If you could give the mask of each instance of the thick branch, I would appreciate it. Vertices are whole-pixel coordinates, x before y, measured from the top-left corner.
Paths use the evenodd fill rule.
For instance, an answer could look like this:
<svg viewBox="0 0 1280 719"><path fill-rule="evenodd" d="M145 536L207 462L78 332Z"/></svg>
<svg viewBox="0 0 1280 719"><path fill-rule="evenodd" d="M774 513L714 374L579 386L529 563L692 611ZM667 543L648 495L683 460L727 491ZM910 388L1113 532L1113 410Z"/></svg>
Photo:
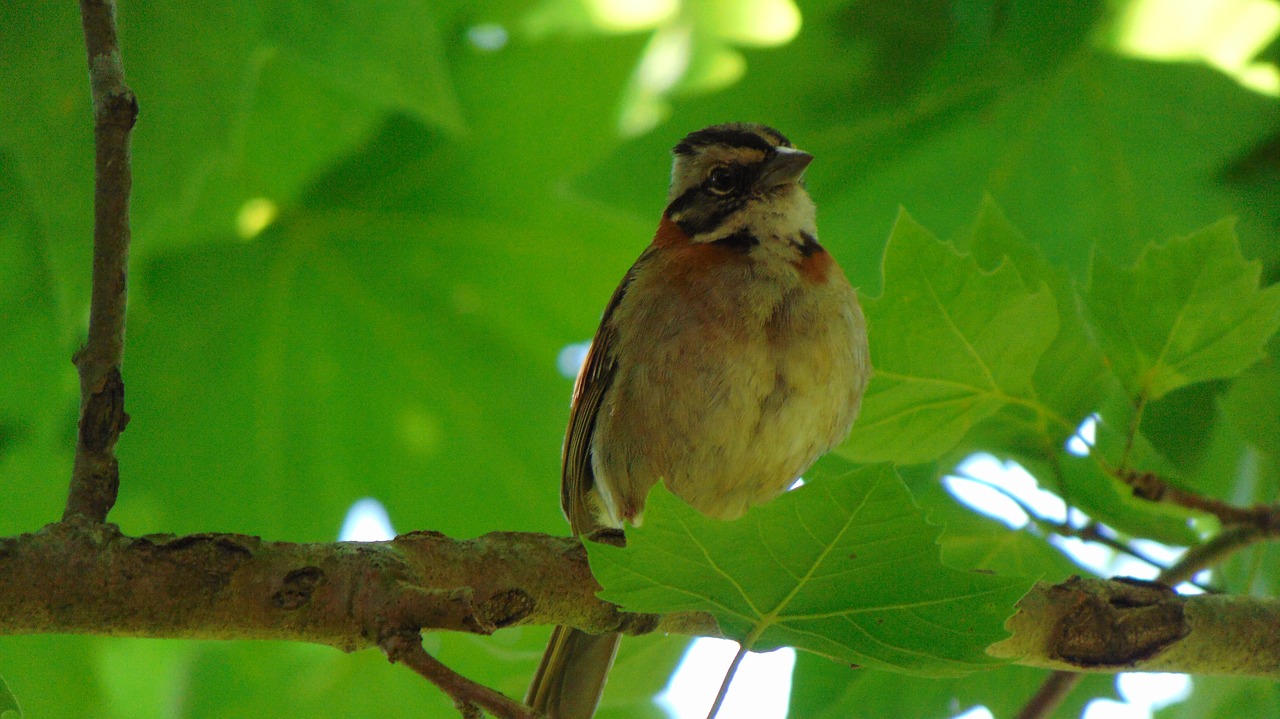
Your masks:
<svg viewBox="0 0 1280 719"><path fill-rule="evenodd" d="M267 542L252 536L225 534L123 536L114 525L79 521L52 524L32 534L0 539L0 634L57 633L220 639L277 639L327 644L348 651L376 646L383 637L420 628L485 634L513 624L569 624L595 631L717 633L713 619L705 615L654 616L623 613L593 596L597 589L579 541L536 534L495 533L471 540L455 540L428 531L405 534L390 542L309 544Z"/></svg>
<svg viewBox="0 0 1280 719"><path fill-rule="evenodd" d="M1268 536L1253 525L1226 530L1204 544L1189 550L1174 564L1161 571L1158 581L1168 586L1190 581L1201 569L1212 566L1234 552L1251 543L1263 540ZM1037 692L1018 714L1016 719L1040 719L1051 715L1083 678L1083 674L1067 670L1058 670L1051 673Z"/></svg>
<svg viewBox="0 0 1280 719"><path fill-rule="evenodd" d="M1019 611L1006 625L1014 636L987 649L990 654L1023 664L1060 670L1109 673L1135 671L1280 677L1280 600L1219 595L1183 596L1160 584L1135 580L1090 580L1075 578L1054 586L1040 584L1020 602Z"/></svg>
<svg viewBox="0 0 1280 719"><path fill-rule="evenodd" d="M488 633L504 626L568 624L591 632L719 634L715 621L706 614L628 615L600 599L580 544L574 539L523 533L494 533L468 541L420 531L379 543L294 544L229 534L124 536L112 525L77 521L50 525L35 533L0 540L0 634L61 633L218 639L267 639L305 641L351 650L375 646L389 636L419 629ZM1021 602L1019 613L1007 624L1014 635L988 651L1025 665L1096 672L1159 671L1280 677L1280 600L1246 597L1178 595L1156 584L1076 579L1054 586L1040 584Z"/></svg>
<svg viewBox="0 0 1280 719"><path fill-rule="evenodd" d="M130 240L129 203L131 184L130 136L138 111L137 100L125 82L115 23L115 4L110 0L81 0L81 10L87 53L95 127L95 205L94 254L88 342L74 357L80 375L81 401L78 438L72 478L64 518L79 516L103 522L115 501L119 479L114 447L129 418L124 411L124 390L121 374L124 341L128 252Z"/></svg>

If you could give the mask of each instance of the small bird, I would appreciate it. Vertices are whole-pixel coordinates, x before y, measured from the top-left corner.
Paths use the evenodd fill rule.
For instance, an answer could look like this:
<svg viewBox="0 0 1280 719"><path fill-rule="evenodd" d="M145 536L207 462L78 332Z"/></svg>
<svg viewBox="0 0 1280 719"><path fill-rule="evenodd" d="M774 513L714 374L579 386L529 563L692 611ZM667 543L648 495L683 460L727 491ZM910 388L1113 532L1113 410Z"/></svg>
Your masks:
<svg viewBox="0 0 1280 719"><path fill-rule="evenodd" d="M668 202L651 245L640 255L610 299L575 386L562 459L562 506L576 537L641 524L647 492L660 479L675 494L708 516L730 520L786 491L811 464L848 435L871 372L864 319L854 288L817 238L814 206L801 179L813 156L799 150L779 131L759 124L730 123L708 127L688 135L676 145ZM564 626L555 629L525 701L551 719L591 719L621 638L618 634L594 635Z"/></svg>

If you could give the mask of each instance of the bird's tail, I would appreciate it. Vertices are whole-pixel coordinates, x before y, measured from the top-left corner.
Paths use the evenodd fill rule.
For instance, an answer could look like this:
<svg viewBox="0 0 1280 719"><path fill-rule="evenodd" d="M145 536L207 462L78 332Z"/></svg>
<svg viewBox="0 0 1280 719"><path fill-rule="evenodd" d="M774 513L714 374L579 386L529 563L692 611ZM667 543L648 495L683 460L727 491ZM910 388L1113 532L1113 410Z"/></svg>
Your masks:
<svg viewBox="0 0 1280 719"><path fill-rule="evenodd" d="M613 663L621 636L617 633L594 635L569 627L556 626L525 699L526 703L550 719L591 719L599 702L608 673Z"/></svg>

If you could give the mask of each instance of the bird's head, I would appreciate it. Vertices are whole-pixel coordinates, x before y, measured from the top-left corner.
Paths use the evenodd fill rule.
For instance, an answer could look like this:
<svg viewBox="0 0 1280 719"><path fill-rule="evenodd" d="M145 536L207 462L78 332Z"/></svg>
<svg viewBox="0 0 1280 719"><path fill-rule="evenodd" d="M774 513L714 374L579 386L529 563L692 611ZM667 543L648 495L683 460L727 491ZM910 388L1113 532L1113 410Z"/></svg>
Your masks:
<svg viewBox="0 0 1280 719"><path fill-rule="evenodd" d="M776 130L759 124L732 123L712 126L690 134L675 146L671 186L665 215L695 242L722 242L753 246L774 237L793 236L801 232L814 233L814 207L800 179L813 156L794 148L786 137Z"/></svg>

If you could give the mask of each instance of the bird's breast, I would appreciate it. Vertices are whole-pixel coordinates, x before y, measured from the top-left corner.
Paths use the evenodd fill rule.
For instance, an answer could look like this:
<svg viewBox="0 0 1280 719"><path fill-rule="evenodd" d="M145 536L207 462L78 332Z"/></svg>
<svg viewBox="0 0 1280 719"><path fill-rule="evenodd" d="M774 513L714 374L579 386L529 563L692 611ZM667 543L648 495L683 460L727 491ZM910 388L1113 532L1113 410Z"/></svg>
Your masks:
<svg viewBox="0 0 1280 719"><path fill-rule="evenodd" d="M612 323L618 335L617 370L598 417L593 446L593 470L618 520L636 521L651 484L663 477L672 491L706 514L729 519L785 490L819 456L848 433L868 374L864 330L854 292L826 251L809 253L796 265L766 265L730 248L686 244L657 248L615 312Z"/></svg>

